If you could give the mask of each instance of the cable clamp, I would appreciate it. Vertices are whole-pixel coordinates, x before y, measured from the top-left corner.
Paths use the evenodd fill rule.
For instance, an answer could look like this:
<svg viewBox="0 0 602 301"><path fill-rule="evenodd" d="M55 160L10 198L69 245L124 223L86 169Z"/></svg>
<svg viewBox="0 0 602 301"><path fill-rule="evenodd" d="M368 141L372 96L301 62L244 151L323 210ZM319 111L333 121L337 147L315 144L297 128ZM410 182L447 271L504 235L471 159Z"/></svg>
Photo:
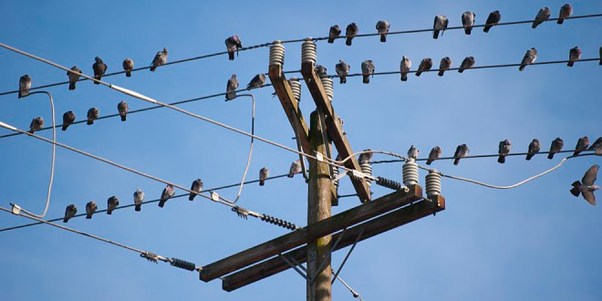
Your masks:
<svg viewBox="0 0 602 301"><path fill-rule="evenodd" d="M211 194L211 200L215 202L218 202L220 197L218 193L212 191Z"/></svg>
<svg viewBox="0 0 602 301"><path fill-rule="evenodd" d="M12 209L12 213L16 215L19 215L21 211L21 207L19 205L11 203Z"/></svg>

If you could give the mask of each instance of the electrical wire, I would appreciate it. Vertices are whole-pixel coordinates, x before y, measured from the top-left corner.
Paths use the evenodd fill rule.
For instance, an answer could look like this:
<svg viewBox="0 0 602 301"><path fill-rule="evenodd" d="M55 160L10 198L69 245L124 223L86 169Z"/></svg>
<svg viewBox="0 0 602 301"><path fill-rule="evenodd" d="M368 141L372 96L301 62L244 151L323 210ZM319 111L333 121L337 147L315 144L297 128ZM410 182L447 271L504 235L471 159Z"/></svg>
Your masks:
<svg viewBox="0 0 602 301"><path fill-rule="evenodd" d="M250 165L252 157L253 150L253 146L255 131L255 97L251 94L242 94L235 97L242 97L242 96L246 97L250 97L252 100L251 124L251 134L253 135L251 138L248 156L246 165L243 174L237 195L233 203L237 203L241 195L244 185L245 181Z"/></svg>

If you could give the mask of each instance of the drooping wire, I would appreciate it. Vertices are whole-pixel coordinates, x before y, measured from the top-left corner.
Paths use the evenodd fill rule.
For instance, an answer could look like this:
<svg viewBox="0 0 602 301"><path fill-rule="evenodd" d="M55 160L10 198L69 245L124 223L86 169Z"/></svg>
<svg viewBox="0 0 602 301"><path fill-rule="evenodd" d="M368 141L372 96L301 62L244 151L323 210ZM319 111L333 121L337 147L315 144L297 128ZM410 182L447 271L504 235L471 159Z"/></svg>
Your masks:
<svg viewBox="0 0 602 301"><path fill-rule="evenodd" d="M241 195L244 185L245 181L250 165L252 157L254 141L255 129L255 97L251 94L241 94L236 96L237 98L242 96L246 97L250 97L252 100L251 124L251 133L252 135L250 143L248 156L247 161L241 180L238 192L236 197L233 203L237 203Z"/></svg>

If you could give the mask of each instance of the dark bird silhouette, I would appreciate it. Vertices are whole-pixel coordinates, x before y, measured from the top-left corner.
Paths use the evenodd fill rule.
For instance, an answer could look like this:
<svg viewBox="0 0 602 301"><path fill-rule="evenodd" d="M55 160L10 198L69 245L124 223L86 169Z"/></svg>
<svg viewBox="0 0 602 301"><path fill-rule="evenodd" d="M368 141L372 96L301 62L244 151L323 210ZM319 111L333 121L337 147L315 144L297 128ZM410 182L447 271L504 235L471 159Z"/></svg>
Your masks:
<svg viewBox="0 0 602 301"><path fill-rule="evenodd" d="M69 219L70 219L77 213L77 209L75 205L73 204L71 204L66 207L63 222L66 223L67 223Z"/></svg>
<svg viewBox="0 0 602 301"><path fill-rule="evenodd" d="M532 28L534 29L539 25L545 21L549 20L551 13L550 9L547 7L542 7L538 12L532 24Z"/></svg>
<svg viewBox="0 0 602 301"><path fill-rule="evenodd" d="M353 38L358 34L359 30L358 25L357 27L356 23L350 23L346 28L346 43L344 43L348 46L351 46Z"/></svg>
<svg viewBox="0 0 602 301"><path fill-rule="evenodd" d="M420 63L415 75L419 77L422 73L423 72L429 71L432 67L432 59L430 58L424 58Z"/></svg>
<svg viewBox="0 0 602 301"><path fill-rule="evenodd" d="M464 70L471 68L475 65L475 58L472 56L467 56L462 62L458 71L459 73L463 73Z"/></svg>
<svg viewBox="0 0 602 301"><path fill-rule="evenodd" d="M432 148L429 154L428 158L426 162L427 165L431 165L432 162L440 158L442 151L440 147L438 146L436 146Z"/></svg>
<svg viewBox="0 0 602 301"><path fill-rule="evenodd" d="M439 33L441 33L441 37L448 26L448 20L446 16L441 15L437 15L434 19L433 32L433 37L434 39L438 39L439 35Z"/></svg>
<svg viewBox="0 0 602 301"><path fill-rule="evenodd" d="M538 139L534 138L528 147L528 152L526 158L526 160L531 160L531 159L534 155L540 151L540 143Z"/></svg>
<svg viewBox="0 0 602 301"><path fill-rule="evenodd" d="M259 176L259 184L260 186L264 186L265 182L269 176L269 170L265 167L264 167L260 169Z"/></svg>
<svg viewBox="0 0 602 301"><path fill-rule="evenodd" d="M86 219L91 219L93 214L96 212L97 208L97 206L95 202L93 201L89 201L86 205Z"/></svg>
<svg viewBox="0 0 602 301"><path fill-rule="evenodd" d="M557 22L557 24L563 24L564 20L568 18L572 15L573 9L571 5L571 4L566 3L568 4L564 4L560 9L559 16Z"/></svg>
<svg viewBox="0 0 602 301"><path fill-rule="evenodd" d="M71 125L75 121L76 117L73 111L68 111L63 114L63 118L62 131L66 131L70 124Z"/></svg>
<svg viewBox="0 0 602 301"><path fill-rule="evenodd" d="M30 76L26 74L22 76L21 76L19 80L19 87L18 98L20 98L24 97L28 95L32 84L32 80ZM602 53L602 49L601 47L601 51Z"/></svg>
<svg viewBox="0 0 602 301"><path fill-rule="evenodd" d="M30 128L29 133L32 134L36 131L41 130L44 125L44 119L41 117L35 117L37 118L33 118L30 124Z"/></svg>
<svg viewBox="0 0 602 301"><path fill-rule="evenodd" d="M189 201L193 201L197 194L201 192L203 188L203 183L201 179L199 179L201 178L197 179L192 182L190 190L197 193L192 193L192 191L189 195Z"/></svg>
<svg viewBox="0 0 602 301"><path fill-rule="evenodd" d="M485 24L486 24L483 29L484 33L488 33L492 27L498 24L501 20L501 14L498 10L494 10L496 11L491 12L488 17Z"/></svg>
<svg viewBox="0 0 602 301"><path fill-rule="evenodd" d="M582 52L582 51L578 46L574 46L576 47L570 49L569 54L569 61L567 62L567 66L572 67L576 61L580 60Z"/></svg>
<svg viewBox="0 0 602 301"><path fill-rule="evenodd" d="M99 110L95 107L91 107L87 112L87 125L92 125L94 122L94 120L98 119L99 115Z"/></svg>
<svg viewBox="0 0 602 301"><path fill-rule="evenodd" d="M108 198L107 203L107 213L108 215L112 215L113 210L119 206L119 200L116 196L112 196Z"/></svg>
<svg viewBox="0 0 602 301"><path fill-rule="evenodd" d="M600 189L600 187L594 184L597 178L597 174L599 169L599 165L595 164L588 169L584 175L581 182L577 181L572 183L573 189L572 187L570 191L573 195L577 197L581 194L586 201L592 205L596 205L596 199L593 191Z"/></svg>
<svg viewBox="0 0 602 301"><path fill-rule="evenodd" d="M526 51L525 55L524 55L519 68L519 71L523 71L526 66L532 64L536 61L537 57L537 51L534 47Z"/></svg>
<svg viewBox="0 0 602 301"><path fill-rule="evenodd" d="M463 13L461 19L464 29L466 35L471 35L471 32L475 22L475 18L476 16L474 12L470 12L468 11Z"/></svg>
<svg viewBox="0 0 602 301"><path fill-rule="evenodd" d="M171 198L175 195L175 191L173 186L174 185L168 184L167 185L163 190L161 194L160 200L158 206L162 208L167 200Z"/></svg>
<svg viewBox="0 0 602 301"><path fill-rule="evenodd" d="M330 27L329 32L327 43L333 43L336 38L338 38L341 34L341 30L339 26L338 25L334 25Z"/></svg>
<svg viewBox="0 0 602 301"><path fill-rule="evenodd" d="M564 144L563 140L559 137L558 137L552 142L549 153L547 158L549 159L553 159L554 155L562 150Z"/></svg>
<svg viewBox="0 0 602 301"><path fill-rule="evenodd" d="M499 146L498 152L499 156L498 159L498 163L502 163L501 164L505 163L505 159L508 154L510 153L511 149L511 143L508 139L504 139L506 140L500 141Z"/></svg>
<svg viewBox="0 0 602 301"><path fill-rule="evenodd" d="M587 150L590 142L588 136L584 136L580 138L579 138L575 147L575 152L574 150L573 156L577 156L578 155L583 151Z"/></svg>
<svg viewBox="0 0 602 301"><path fill-rule="evenodd" d="M128 58L127 58L123 60L122 66L125 72L126 77L131 77L131 73L134 68L134 63L132 59Z"/></svg>
<svg viewBox="0 0 602 301"><path fill-rule="evenodd" d="M380 42L386 42L386 37L388 33L390 28L390 24L388 21L384 20L379 20L376 24L376 29L380 37Z"/></svg>
<svg viewBox="0 0 602 301"><path fill-rule="evenodd" d="M167 63L168 57L168 51L166 47L164 47L162 51L158 51L153 59L151 64L150 71L154 72L158 66L161 66Z"/></svg>
<svg viewBox="0 0 602 301"><path fill-rule="evenodd" d="M461 158L463 158L467 156L469 152L469 149L466 144L460 144L462 145L458 145L454 154L454 159L453 163L454 165L458 165Z"/></svg>
<svg viewBox="0 0 602 301"><path fill-rule="evenodd" d="M144 197L145 195L143 191L139 189L137 189L133 194L133 198L135 206L135 211L141 211L141 206L144 200Z"/></svg>
<svg viewBox="0 0 602 301"><path fill-rule="evenodd" d="M120 101L117 106L119 115L120 115L121 121L125 122L127 118L127 116L129 109L129 105L124 101Z"/></svg>
<svg viewBox="0 0 602 301"><path fill-rule="evenodd" d="M107 66L100 57L95 57L95 62L92 67L93 68L94 76L95 79L100 80L105 73L107 69ZM94 80L94 84L99 84L99 82L95 81Z"/></svg>
<svg viewBox="0 0 602 301"><path fill-rule="evenodd" d="M73 66L67 73L69 82L69 90L75 90L76 88L76 84L80 77L80 74L83 72L77 66Z"/></svg>
<svg viewBox="0 0 602 301"><path fill-rule="evenodd" d="M229 60L234 60L234 54L236 51L237 57L238 55L238 50L242 48L242 44L240 38L236 35L235 35L228 37L225 41L225 43L227 48L228 56Z"/></svg>

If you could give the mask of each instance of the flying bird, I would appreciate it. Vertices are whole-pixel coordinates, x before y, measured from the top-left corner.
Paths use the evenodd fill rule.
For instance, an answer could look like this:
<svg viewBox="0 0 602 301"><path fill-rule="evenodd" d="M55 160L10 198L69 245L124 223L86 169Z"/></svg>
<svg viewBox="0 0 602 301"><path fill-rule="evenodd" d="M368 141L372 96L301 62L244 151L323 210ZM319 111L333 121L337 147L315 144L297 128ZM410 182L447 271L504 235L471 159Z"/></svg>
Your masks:
<svg viewBox="0 0 602 301"><path fill-rule="evenodd" d="M251 80L247 86L247 90L248 90L261 87L265 84L266 77L265 76L263 73L259 73Z"/></svg>
<svg viewBox="0 0 602 301"><path fill-rule="evenodd" d="M532 28L534 29L539 25L545 21L549 20L551 13L550 9L547 7L542 7L538 12L532 24Z"/></svg>
<svg viewBox="0 0 602 301"><path fill-rule="evenodd" d="M595 164L588 169L584 175L581 182L577 181L572 183L573 188L570 191L573 195L577 197L581 194L586 201L592 205L596 205L596 199L593 191L600 189L600 187L594 184L597 178L597 174L599 169L599 165Z"/></svg>
<svg viewBox="0 0 602 301"><path fill-rule="evenodd" d="M449 57L445 57L441 59L439 69L438 76L443 76L445 71L449 69L451 67L452 63L451 59Z"/></svg>
<svg viewBox="0 0 602 301"><path fill-rule="evenodd" d="M194 191L189 194L189 201L193 201L197 194L201 192L203 188L203 183L201 179L199 178L192 182L190 190L192 191ZM192 193L195 192L197 193Z"/></svg>
<svg viewBox="0 0 602 301"><path fill-rule="evenodd" d="M526 160L531 160L531 159L534 155L540 151L540 143L538 139L534 138L528 147L528 152L526 158Z"/></svg>
<svg viewBox="0 0 602 301"><path fill-rule="evenodd" d="M419 65L419 66L415 74L416 76L420 76L422 73L423 72L429 71L432 67L432 59L430 58L424 58Z"/></svg>
<svg viewBox="0 0 602 301"><path fill-rule="evenodd" d="M94 122L94 120L98 119L99 115L99 110L95 107L91 107L87 112L87 125L92 125Z"/></svg>
<svg viewBox="0 0 602 301"><path fill-rule="evenodd" d="M134 64L133 60L129 58L125 58L122 64L122 66L125 72L126 77L131 77L131 73L134 68Z"/></svg>
<svg viewBox="0 0 602 301"><path fill-rule="evenodd" d="M100 80L105 73L107 69L107 66L100 57L95 57L95 62L92 67L93 68L94 76L95 79ZM99 82L95 81L94 80L94 84L99 84Z"/></svg>
<svg viewBox="0 0 602 301"><path fill-rule="evenodd" d="M175 191L173 185L169 184L167 184L167 185L163 190L161 194L160 200L158 206L160 207L164 207L165 202L169 199L173 197L175 195Z"/></svg>
<svg viewBox="0 0 602 301"><path fill-rule="evenodd" d="M340 84L342 84L346 83L346 78L350 70L350 66L343 61L344 60L339 60L339 64L338 62L335 66L335 70L340 79Z"/></svg>
<svg viewBox="0 0 602 301"><path fill-rule="evenodd" d="M69 90L75 90L76 88L76 84L80 77L80 74L83 72L77 66L73 66L67 73L69 82Z"/></svg>
<svg viewBox="0 0 602 301"><path fill-rule="evenodd" d="M227 82L226 97L226 101L236 98L236 90L238 89L239 85L238 79L236 74L233 74Z"/></svg>
<svg viewBox="0 0 602 301"><path fill-rule="evenodd" d="M264 167L260 169L259 176L259 184L260 186L264 186L266 180L269 176L269 170L265 167Z"/></svg>
<svg viewBox="0 0 602 301"><path fill-rule="evenodd" d="M510 153L511 149L511 143L508 139L504 139L506 140L500 141L499 146L498 152L499 156L498 159L498 163L502 163L501 164L505 163L505 159L508 154Z"/></svg>
<svg viewBox="0 0 602 301"><path fill-rule="evenodd" d="M475 58L472 56L467 56L462 62L458 71L459 73L463 73L464 70L468 69L473 67L475 63Z"/></svg>
<svg viewBox="0 0 602 301"><path fill-rule="evenodd" d="M358 25L357 27L356 23L350 23L346 28L346 43L344 43L348 46L351 46L353 38L358 34L359 30Z"/></svg>
<svg viewBox="0 0 602 301"><path fill-rule="evenodd" d="M108 215L112 215L113 210L117 208L119 205L119 200L116 196L112 196L108 198L107 203L107 213Z"/></svg>
<svg viewBox="0 0 602 301"><path fill-rule="evenodd" d="M563 140L559 137L557 137L551 144L550 150L547 158L549 159L553 159L554 155L562 150L564 144Z"/></svg>
<svg viewBox="0 0 602 301"><path fill-rule="evenodd" d="M462 14L461 19L464 29L466 35L470 35L474 24L475 22L475 18L476 16L474 12L471 12L467 11Z"/></svg>
<svg viewBox="0 0 602 301"><path fill-rule="evenodd" d="M569 56L569 61L567 62L567 66L572 67L576 61L580 60L582 52L582 51L578 46L574 46L576 47L570 49Z"/></svg>
<svg viewBox="0 0 602 301"><path fill-rule="evenodd" d="M32 134L36 131L40 130L44 125L44 119L41 117L35 117L37 118L33 118L30 124L30 128L29 133Z"/></svg>
<svg viewBox="0 0 602 301"><path fill-rule="evenodd" d="M63 114L63 118L62 131L66 131L70 124L71 125L75 121L76 117L73 111L68 111Z"/></svg>
<svg viewBox="0 0 602 301"><path fill-rule="evenodd" d="M408 149L407 154L409 159L414 159L415 161L418 157L420 152L414 145L410 145L412 146Z"/></svg>
<svg viewBox="0 0 602 301"><path fill-rule="evenodd" d="M330 27L329 32L327 43L334 43L334 40L340 36L341 34L341 30L339 26L338 25L334 25Z"/></svg>
<svg viewBox="0 0 602 301"><path fill-rule="evenodd" d="M240 38L236 35L234 35L229 37L225 40L225 44L227 49L228 55L229 60L234 60L234 53L235 51L238 57L238 50L242 48L242 44Z"/></svg>
<svg viewBox="0 0 602 301"><path fill-rule="evenodd" d="M595 140L595 141L589 148L589 150L594 150L596 155L602 155L602 137L600 137Z"/></svg>
<svg viewBox="0 0 602 301"><path fill-rule="evenodd" d="M454 154L454 159L453 163L454 165L458 165L461 158L463 158L467 156L469 152L469 149L466 144L460 144L462 145L458 145Z"/></svg>
<svg viewBox="0 0 602 301"><path fill-rule="evenodd" d="M559 16L557 22L557 24L563 24L564 20L568 18L572 15L573 11L571 4L566 3L568 4L564 4L560 9Z"/></svg>
<svg viewBox="0 0 602 301"><path fill-rule="evenodd" d="M411 68L412 63L410 59L408 57L404 56L403 55L400 64L401 81L407 81L407 75L409 72Z"/></svg>
<svg viewBox="0 0 602 301"><path fill-rule="evenodd" d="M377 31L380 36L380 42L386 42L386 37L388 33L390 28L390 24L388 21L384 20L379 20L376 24L376 29Z"/></svg>
<svg viewBox="0 0 602 301"><path fill-rule="evenodd" d="M363 83L367 85L370 81L370 76L373 76L375 69L375 68L374 64L372 60L366 60L362 62L361 67L363 79Z"/></svg>
<svg viewBox="0 0 602 301"><path fill-rule="evenodd" d="M71 219L77 213L77 209L75 205L73 204L71 204L66 207L63 222L66 223L67 223L69 219Z"/></svg>
<svg viewBox="0 0 602 301"><path fill-rule="evenodd" d="M91 219L93 214L96 212L97 208L97 206L95 202L93 201L89 201L86 205L86 219Z"/></svg>
<svg viewBox="0 0 602 301"><path fill-rule="evenodd" d="M590 142L588 136L584 136L580 138L579 138L575 147L575 149L573 155L573 156L577 156L583 151L587 150Z"/></svg>
<svg viewBox="0 0 602 301"><path fill-rule="evenodd" d="M499 10L496 10L492 12L491 12L488 17L486 21L486 23L483 29L484 33L488 33L491 28L499 23L501 19L501 12L500 14Z"/></svg>
<svg viewBox="0 0 602 301"><path fill-rule="evenodd" d="M537 57L537 51L534 47L528 50L527 50L521 62L519 69L519 71L523 71L526 66L532 64L536 61Z"/></svg>
<svg viewBox="0 0 602 301"><path fill-rule="evenodd" d="M150 71L154 72L158 66L160 66L166 64L168 59L168 51L166 47L164 47L162 51L158 51L153 59L151 64Z"/></svg>
<svg viewBox="0 0 602 301"><path fill-rule="evenodd" d="M442 151L440 147L438 146L436 146L432 148L429 154L428 158L426 162L427 165L431 165L432 162L440 158Z"/></svg>
<svg viewBox="0 0 602 301"><path fill-rule="evenodd" d="M289 172L287 176L290 178L293 178L295 174L301 173L302 171L301 161L300 160L297 160L293 161L290 167Z"/></svg>
<svg viewBox="0 0 602 301"><path fill-rule="evenodd" d="M119 115L120 115L121 119L121 121L125 122L127 118L127 114L129 110L129 105L124 101L120 101L117 106Z"/></svg>
<svg viewBox="0 0 602 301"><path fill-rule="evenodd" d="M24 97L28 95L32 84L32 80L30 76L26 74L22 76L21 76L19 80L19 89L18 98L20 98ZM601 54L602 52L602 47L601 49Z"/></svg>
<svg viewBox="0 0 602 301"><path fill-rule="evenodd" d="M145 196L144 192L138 188L133 194L133 198L135 206L135 211L141 211L141 207L144 200L144 196Z"/></svg>
<svg viewBox="0 0 602 301"><path fill-rule="evenodd" d="M441 33L441 37L446 29L447 29L448 25L448 20L446 16L441 15L437 15L434 19L433 32L433 39L438 39L440 31Z"/></svg>

